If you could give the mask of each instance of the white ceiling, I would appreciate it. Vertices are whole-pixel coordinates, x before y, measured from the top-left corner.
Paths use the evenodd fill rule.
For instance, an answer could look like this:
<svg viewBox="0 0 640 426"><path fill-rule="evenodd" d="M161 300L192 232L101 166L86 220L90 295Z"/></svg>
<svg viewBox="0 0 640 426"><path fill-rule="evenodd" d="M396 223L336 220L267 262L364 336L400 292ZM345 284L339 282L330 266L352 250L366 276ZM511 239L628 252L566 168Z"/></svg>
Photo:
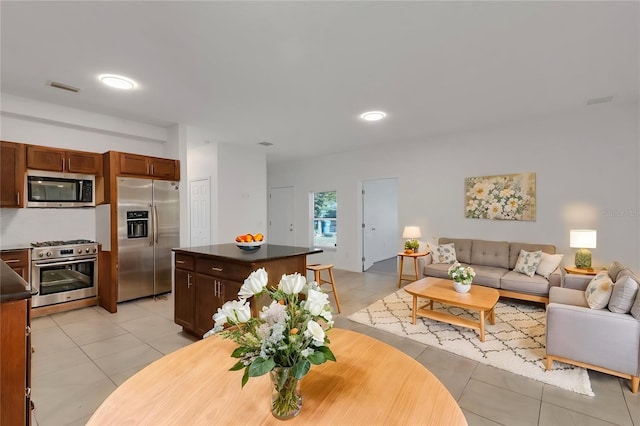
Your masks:
<svg viewBox="0 0 640 426"><path fill-rule="evenodd" d="M1 1L1 92L162 126L178 123L205 129L212 141L252 145L265 140L275 145L266 149L269 162L355 149L379 144L426 141L430 136L589 108L586 100L614 95L616 104L638 101L638 2L348 2L55 2ZM98 73L124 74L141 84L134 92L115 91L98 84ZM389 114L384 122L366 123L358 119L360 112L380 108ZM77 94L46 86L51 80L81 88Z"/></svg>

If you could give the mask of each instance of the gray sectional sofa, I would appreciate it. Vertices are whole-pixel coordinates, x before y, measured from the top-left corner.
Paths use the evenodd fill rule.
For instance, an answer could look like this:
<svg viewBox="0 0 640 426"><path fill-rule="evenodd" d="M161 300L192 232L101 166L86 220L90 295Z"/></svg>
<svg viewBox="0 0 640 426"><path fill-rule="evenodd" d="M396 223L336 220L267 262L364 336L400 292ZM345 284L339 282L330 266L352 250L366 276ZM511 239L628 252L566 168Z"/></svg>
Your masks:
<svg viewBox="0 0 640 426"><path fill-rule="evenodd" d="M473 283L498 289L501 296L506 297L548 303L549 288L556 286L561 286L562 274L559 267L549 275L548 279L540 275L535 274L531 277L521 273L513 271L521 249L529 252L540 250L549 254L556 254L555 246L546 244L534 244L500 241L492 241L469 239L439 238L438 245L453 243L457 259L461 264L473 267L476 273ZM442 278L448 278L448 269L451 265L447 263L433 263L432 255L419 258L419 269L424 275Z"/></svg>

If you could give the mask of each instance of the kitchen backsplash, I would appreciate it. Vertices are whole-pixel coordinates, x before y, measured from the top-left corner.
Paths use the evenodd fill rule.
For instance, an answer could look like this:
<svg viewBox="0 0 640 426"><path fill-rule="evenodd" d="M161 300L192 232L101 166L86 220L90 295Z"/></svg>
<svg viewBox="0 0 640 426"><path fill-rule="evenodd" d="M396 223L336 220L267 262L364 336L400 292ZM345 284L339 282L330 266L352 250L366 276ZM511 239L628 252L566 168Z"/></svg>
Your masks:
<svg viewBox="0 0 640 426"><path fill-rule="evenodd" d="M21 208L17 209L4 208L0 210L0 249L38 241L56 240L87 239L96 240L96 214L94 208L71 208L67 209L61 208L50 209L44 208Z"/></svg>

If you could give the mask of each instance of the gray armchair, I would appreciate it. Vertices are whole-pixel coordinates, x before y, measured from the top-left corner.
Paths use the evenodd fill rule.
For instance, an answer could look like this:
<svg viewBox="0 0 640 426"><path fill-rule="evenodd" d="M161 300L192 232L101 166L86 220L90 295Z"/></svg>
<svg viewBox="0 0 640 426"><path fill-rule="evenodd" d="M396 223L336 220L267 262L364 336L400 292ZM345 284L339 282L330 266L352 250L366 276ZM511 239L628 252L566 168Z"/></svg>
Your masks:
<svg viewBox="0 0 640 426"><path fill-rule="evenodd" d="M631 313L615 313L606 308L602 309L591 309L587 303L584 289L551 287L547 309L546 338L546 370L552 369L553 360L563 362L621 377L630 380L632 392L637 394L640 382L640 320L638 316L640 305L640 296L637 296Z"/></svg>

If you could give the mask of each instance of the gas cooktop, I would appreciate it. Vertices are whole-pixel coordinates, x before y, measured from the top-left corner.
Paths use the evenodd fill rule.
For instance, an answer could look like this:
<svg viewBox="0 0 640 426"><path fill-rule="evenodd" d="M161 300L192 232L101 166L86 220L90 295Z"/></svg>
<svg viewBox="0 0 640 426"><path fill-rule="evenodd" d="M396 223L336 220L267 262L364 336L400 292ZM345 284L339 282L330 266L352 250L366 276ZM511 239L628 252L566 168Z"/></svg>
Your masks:
<svg viewBox="0 0 640 426"><path fill-rule="evenodd" d="M38 242L31 243L31 247L50 247L70 245L85 244L89 244L96 243L95 241L84 239L78 239L74 240L69 240L65 241L61 240L54 240L50 241Z"/></svg>

